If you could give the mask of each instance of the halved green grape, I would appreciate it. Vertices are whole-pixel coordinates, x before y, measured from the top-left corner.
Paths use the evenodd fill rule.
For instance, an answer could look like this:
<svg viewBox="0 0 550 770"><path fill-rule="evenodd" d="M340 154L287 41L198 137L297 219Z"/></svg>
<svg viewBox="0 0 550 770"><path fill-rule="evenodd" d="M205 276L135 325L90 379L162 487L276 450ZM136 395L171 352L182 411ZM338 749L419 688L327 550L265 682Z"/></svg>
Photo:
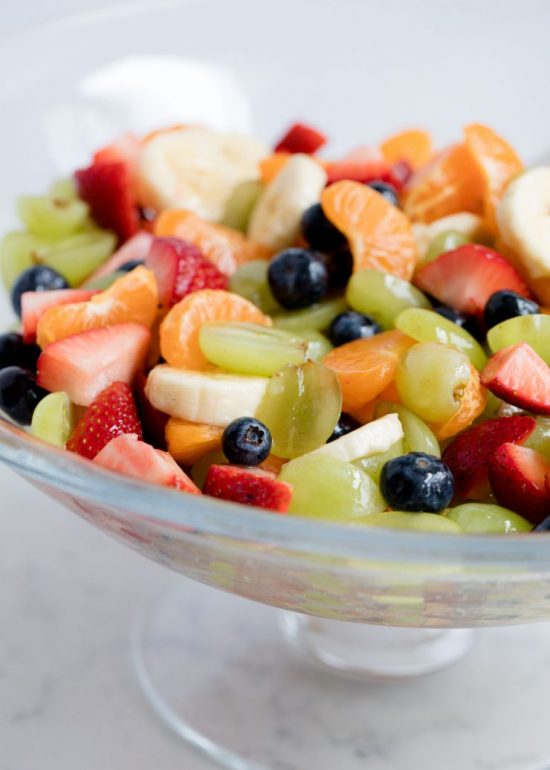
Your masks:
<svg viewBox="0 0 550 770"><path fill-rule="evenodd" d="M470 242L466 235L455 230L448 230L440 233L431 241L422 263L425 264L434 260L440 255Z"/></svg>
<svg viewBox="0 0 550 770"><path fill-rule="evenodd" d="M487 335L488 343L493 353L520 342L525 342L530 345L550 366L550 315L534 314L511 318L491 328Z"/></svg>
<svg viewBox="0 0 550 770"><path fill-rule="evenodd" d="M57 271L65 277L71 287L79 286L113 253L116 246L116 237L113 233L96 229L95 231L81 233L62 240L40 250L40 261Z"/></svg>
<svg viewBox="0 0 550 770"><path fill-rule="evenodd" d="M309 359L302 366L286 366L274 375L268 384L265 395L255 416L268 426L273 440L272 453L283 458L294 458L311 451L323 445L332 433L341 413L342 397L336 374L320 363Z"/></svg>
<svg viewBox="0 0 550 770"><path fill-rule="evenodd" d="M222 224L242 232L246 232L250 218L255 205L264 186L259 180L249 180L241 183L234 189L227 202Z"/></svg>
<svg viewBox="0 0 550 770"><path fill-rule="evenodd" d="M431 304L424 294L409 282L385 272L367 269L353 274L349 280L346 292L346 299L352 309L371 316L386 329L393 328L395 318L405 309L414 307L421 308L430 308Z"/></svg>
<svg viewBox="0 0 550 770"><path fill-rule="evenodd" d="M89 212L89 208L86 203L78 199L68 200L61 198L56 198L33 196L22 196L17 201L17 209L19 217L22 222L33 235L43 236L66 237L76 232L86 223Z"/></svg>
<svg viewBox="0 0 550 770"><path fill-rule="evenodd" d="M410 452L422 452L437 457L441 457L441 451L439 443L433 432L421 418L402 405L388 402L381 402L376 407L374 413L375 418L383 417L388 414L394 413L398 415L404 434L402 442L403 448L402 454L406 454Z"/></svg>
<svg viewBox="0 0 550 770"><path fill-rule="evenodd" d="M413 530L427 532L446 534L459 534L463 532L462 528L457 523L442 515L429 513L413 513L398 511L389 511L363 517L355 521L358 524L370 526Z"/></svg>
<svg viewBox="0 0 550 770"><path fill-rule="evenodd" d="M416 308L410 308L401 312L395 320L395 326L406 334L419 342L436 342L454 347L465 353L478 370L482 370L487 362L487 357L481 346L472 335L448 319L431 310Z"/></svg>
<svg viewBox="0 0 550 770"><path fill-rule="evenodd" d="M283 466L279 478L293 487L293 493L289 513L313 518L343 522L349 522L369 514L373 515L384 509L386 505L377 485L366 473L348 462L323 456L308 456L295 459Z"/></svg>
<svg viewBox="0 0 550 770"><path fill-rule="evenodd" d="M191 469L191 475L193 480L198 487L202 489L210 466L214 464L228 464L228 461L223 452L214 450L207 453L194 463Z"/></svg>
<svg viewBox="0 0 550 770"><path fill-rule="evenodd" d="M338 315L348 309L347 303L344 298L339 297L322 301L304 309L277 314L273 316L273 321L275 326L300 333L305 329L311 329L319 331L323 331L328 328L332 320Z"/></svg>
<svg viewBox="0 0 550 770"><path fill-rule="evenodd" d="M487 391L487 403L485 408L481 416L481 419L485 420L494 418L500 416L500 410L504 402L490 391Z"/></svg>
<svg viewBox="0 0 550 770"><path fill-rule="evenodd" d="M229 284L230 291L239 295L249 300L267 314L272 314L281 310L281 307L275 299L268 284L267 275L269 264L268 260L253 260L240 266L234 274L230 277Z"/></svg>
<svg viewBox="0 0 550 770"><path fill-rule="evenodd" d="M533 525L521 516L499 505L479 503L464 504L447 510L444 514L446 518L455 522L466 532L472 534L500 534L532 531Z"/></svg>
<svg viewBox="0 0 550 770"><path fill-rule="evenodd" d="M524 443L526 447L533 449L543 454L546 458L550 460L550 418L540 416L535 419L537 424L534 431Z"/></svg>
<svg viewBox="0 0 550 770"><path fill-rule="evenodd" d="M0 244L0 268L4 285L9 293L20 273L36 264L33 255L37 245L37 239L29 234L21 232L13 232L5 235Z"/></svg>
<svg viewBox="0 0 550 770"><path fill-rule="evenodd" d="M72 201L77 199L78 197L76 186L74 180L71 178L63 178L54 182L51 186L48 193L51 198L67 201Z"/></svg>
<svg viewBox="0 0 550 770"><path fill-rule="evenodd" d="M308 341L306 356L317 361L321 361L323 357L333 349L333 346L325 335L318 331L313 329L301 329L299 335Z"/></svg>
<svg viewBox="0 0 550 770"><path fill-rule="evenodd" d="M121 271L115 271L115 272L100 276L100 277L87 281L83 286L85 289L102 291L110 287L115 281L124 276L127 275L127 272Z"/></svg>
<svg viewBox="0 0 550 770"><path fill-rule="evenodd" d="M375 483L379 484L382 468L388 461L404 454L403 443L400 439L385 452L377 453L367 457L361 458L352 463L366 473Z"/></svg>
<svg viewBox="0 0 550 770"><path fill-rule="evenodd" d="M306 340L284 330L272 328L253 323L235 322L214 322L201 325L199 336L199 345L202 352L209 361L217 366L230 372L254 375L271 376L288 364L299 365L305 361L308 344Z"/></svg>
<svg viewBox="0 0 550 770"><path fill-rule="evenodd" d="M74 408L68 395L63 392L55 392L48 395L40 401L34 411L31 426L31 434L53 445L64 448L74 429L76 423Z"/></svg>
<svg viewBox="0 0 550 770"><path fill-rule="evenodd" d="M465 354L453 348L444 345L428 342L420 342L408 349L398 364L395 381L402 403L424 420L437 423L449 420L458 409L465 388L471 377L469 360Z"/></svg>

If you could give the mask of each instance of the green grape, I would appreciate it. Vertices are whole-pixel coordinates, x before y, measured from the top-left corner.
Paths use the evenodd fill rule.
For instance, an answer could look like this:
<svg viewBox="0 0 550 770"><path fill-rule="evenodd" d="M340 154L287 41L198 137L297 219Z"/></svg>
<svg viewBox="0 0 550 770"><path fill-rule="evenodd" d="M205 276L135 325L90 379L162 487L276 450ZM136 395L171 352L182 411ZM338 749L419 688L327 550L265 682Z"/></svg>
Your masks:
<svg viewBox="0 0 550 770"><path fill-rule="evenodd" d="M306 357L314 360L319 361L334 348L326 336L320 332L313 329L301 329L299 335L308 341Z"/></svg>
<svg viewBox="0 0 550 770"><path fill-rule="evenodd" d="M459 534L463 532L462 528L457 523L442 515L429 513L414 513L398 511L390 511L367 516L361 518L355 523L369 526L405 529L445 534Z"/></svg>
<svg viewBox="0 0 550 770"><path fill-rule="evenodd" d="M26 233L18 232L12 232L4 236L0 245L0 266L3 282L6 289L9 292L20 274L25 270L31 267L36 263L34 259L34 254L38 243L38 239Z"/></svg>
<svg viewBox="0 0 550 770"><path fill-rule="evenodd" d="M401 312L395 321L395 326L406 334L419 342L436 342L454 347L460 350L468 356L472 363L478 370L482 370L487 362L487 356L478 342L466 331L448 319L431 310L416 308L411 308Z"/></svg>
<svg viewBox="0 0 550 770"><path fill-rule="evenodd" d="M88 281L83 286L85 289L102 291L110 287L115 281L124 276L127 275L127 272L121 271L115 271L113 272Z"/></svg>
<svg viewBox="0 0 550 770"><path fill-rule="evenodd" d="M55 392L48 395L40 401L34 411L31 426L31 434L49 443L64 448L73 431L75 424L74 408L67 394L63 392Z"/></svg>
<svg viewBox="0 0 550 770"><path fill-rule="evenodd" d="M477 502L464 504L447 510L444 514L448 519L457 523L466 533L475 534L504 534L531 531L533 525L521 516L503 507L493 504L486 504Z"/></svg>
<svg viewBox="0 0 550 770"><path fill-rule="evenodd" d="M352 309L371 316L386 329L393 328L395 318L404 310L408 308L431 308L430 303L423 293L409 282L387 273L374 270L366 269L353 274L349 280L346 292L346 299Z"/></svg>
<svg viewBox="0 0 550 770"><path fill-rule="evenodd" d="M492 419L500 415L500 410L504 402L499 398L489 391L487 391L487 403L485 408L481 416L482 420Z"/></svg>
<svg viewBox="0 0 550 770"><path fill-rule="evenodd" d="M374 454L367 457L361 458L352 463L366 473L374 482L378 484L383 466L390 460L403 455L404 454L403 443L401 439L384 452Z"/></svg>
<svg viewBox="0 0 550 770"><path fill-rule="evenodd" d="M199 344L202 352L209 361L219 367L230 372L263 376L271 376L288 364L298 365L304 362L308 345L306 340L284 330L272 328L252 323L211 322L202 325L199 335Z"/></svg>
<svg viewBox="0 0 550 770"><path fill-rule="evenodd" d="M364 472L348 462L324 456L306 456L295 459L283 466L279 479L292 485L293 493L289 513L313 518L343 522L348 522L368 514L375 514L384 509L386 504L375 482Z"/></svg>
<svg viewBox="0 0 550 770"><path fill-rule="evenodd" d="M491 328L487 335L488 344L493 353L520 342L525 342L531 346L546 363L550 365L550 315L534 314L511 318Z"/></svg>
<svg viewBox="0 0 550 770"><path fill-rule="evenodd" d="M57 271L65 277L71 287L76 287L82 284L113 252L116 246L116 237L113 233L96 229L95 231L86 232L75 235L52 244L40 251L40 261Z"/></svg>
<svg viewBox="0 0 550 770"><path fill-rule="evenodd" d="M310 329L322 331L328 328L332 320L338 315L348 309L347 303L344 298L332 298L313 305L304 309L286 312L273 316L273 321L275 326L300 333L305 329Z"/></svg>
<svg viewBox="0 0 550 770"><path fill-rule="evenodd" d="M453 348L440 344L427 342L418 343L407 350L398 364L395 381L402 403L424 420L437 423L448 421L458 409L463 393L471 377L469 361L465 354Z"/></svg>
<svg viewBox="0 0 550 770"><path fill-rule="evenodd" d="M286 366L274 375L268 384L265 395L255 416L267 425L270 430L273 441L273 454L283 458L293 458L311 451L323 445L332 433L340 416L342 399L338 380L332 371L319 362L309 360L301 366Z"/></svg>
<svg viewBox="0 0 550 770"><path fill-rule="evenodd" d="M33 235L43 236L66 237L78 231L86 223L90 209L87 204L77 199L71 201L66 199L34 196L23 196L18 199L17 204L18 215L22 222Z"/></svg>
<svg viewBox="0 0 550 770"><path fill-rule="evenodd" d="M528 447L537 451L544 455L550 461L550 417L542 417L540 416L535 419L537 424L535 429L525 442L523 442L524 446Z"/></svg>
<svg viewBox="0 0 550 770"><path fill-rule="evenodd" d="M207 453L194 463L191 469L191 475L193 480L198 487L202 489L209 469L211 465L228 464L228 460L221 451L214 450Z"/></svg>
<svg viewBox="0 0 550 770"><path fill-rule="evenodd" d="M247 231L249 220L255 205L263 188L262 182L257 180L251 180L240 183L233 191L227 202L222 224L226 226L243 232Z"/></svg>
<svg viewBox="0 0 550 770"><path fill-rule="evenodd" d="M398 415L404 434L402 442L403 446L403 450L402 454L406 454L410 452L422 452L437 457L441 457L441 452L439 443L432 431L421 418L402 405L388 402L381 402L376 407L374 413L374 418L379 418L391 413L395 413Z"/></svg>
<svg viewBox="0 0 550 770"><path fill-rule="evenodd" d="M267 275L269 262L265 260L253 260L240 266L234 274L230 277L229 284L230 291L246 298L267 314L272 314L281 310L281 307L275 299L268 284Z"/></svg>
<svg viewBox="0 0 550 770"><path fill-rule="evenodd" d="M64 178L58 180L52 184L48 193L50 198L67 201L75 201L78 197L76 186L74 180L71 178Z"/></svg>
<svg viewBox="0 0 550 770"><path fill-rule="evenodd" d="M469 238L462 233L455 230L447 230L436 235L430 243L422 263L425 264L434 260L442 254L457 248L470 242Z"/></svg>

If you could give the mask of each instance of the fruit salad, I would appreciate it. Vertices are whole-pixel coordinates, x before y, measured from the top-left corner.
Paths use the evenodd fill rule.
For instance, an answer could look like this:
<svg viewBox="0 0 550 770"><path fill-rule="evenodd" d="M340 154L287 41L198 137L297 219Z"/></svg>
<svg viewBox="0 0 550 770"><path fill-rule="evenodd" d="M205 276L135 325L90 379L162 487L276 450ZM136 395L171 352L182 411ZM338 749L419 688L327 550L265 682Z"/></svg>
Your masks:
<svg viewBox="0 0 550 770"><path fill-rule="evenodd" d="M0 338L0 411L40 440L65 449L105 469L193 495L205 495L274 512L348 524L450 533L507 534L550 529L550 168L525 168L513 148L491 128L473 123L448 147L435 147L427 131L406 129L375 145L356 147L343 157L332 157L323 132L298 122L271 149L258 139L192 126L171 126L142 137L126 135L96 152L88 166L55 183L46 195L21 197L17 203L21 230L6 234L0 246L0 270L19 324Z"/></svg>

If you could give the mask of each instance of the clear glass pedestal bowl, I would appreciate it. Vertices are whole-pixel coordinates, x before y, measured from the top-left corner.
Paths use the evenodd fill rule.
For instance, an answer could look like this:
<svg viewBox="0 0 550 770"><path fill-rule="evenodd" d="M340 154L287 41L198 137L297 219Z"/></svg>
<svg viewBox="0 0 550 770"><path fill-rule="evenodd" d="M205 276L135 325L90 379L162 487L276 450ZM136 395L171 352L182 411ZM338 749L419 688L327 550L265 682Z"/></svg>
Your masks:
<svg viewBox="0 0 550 770"><path fill-rule="evenodd" d="M0 422L0 459L70 509L145 556L210 589L185 581L177 595L161 597L137 622L132 649L140 681L151 703L174 731L223 764L236 770L361 768L383 740L386 721L411 719L415 698L404 680L441 669L460 658L470 645L470 628L535 622L550 618L550 539L545 536L461 537L346 527L269 513L151 486L117 476L35 440L6 422ZM335 140L334 151L379 139L391 131L414 123L428 126L446 142L469 120L482 120L501 129L528 158L537 158L546 147L550 107L531 95L544 90L549 61L546 34L547 8L537 3L535 16L520 15L515 4L430 3L420 8L405 2L261 2L207 0L116 7L25 31L4 42L0 52L0 105L0 226L13 227L13 200L21 192L40 192L53 179L85 163L91 151L126 129L144 132L162 124L197 121L272 137L293 119L302 118L324 128ZM451 709L456 716L498 686L488 674L465 689L457 681L424 712L425 727ZM490 697L494 735L506 746L506 725L518 715L507 702ZM489 77L499 66L504 80L500 92ZM290 656L278 645L281 630L294 654ZM422 684L421 697L432 698L431 684ZM278 628L271 606L284 611ZM10 324L6 301L0 319ZM532 717L525 702L522 721Z"/></svg>

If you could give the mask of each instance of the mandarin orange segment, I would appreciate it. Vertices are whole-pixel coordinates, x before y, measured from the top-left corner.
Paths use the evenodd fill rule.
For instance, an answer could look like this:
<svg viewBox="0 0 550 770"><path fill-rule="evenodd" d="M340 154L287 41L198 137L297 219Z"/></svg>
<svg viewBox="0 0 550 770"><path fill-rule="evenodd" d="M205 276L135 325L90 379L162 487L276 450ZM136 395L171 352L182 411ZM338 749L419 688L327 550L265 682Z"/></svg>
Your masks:
<svg viewBox="0 0 550 770"><path fill-rule="evenodd" d="M400 161L406 161L414 171L426 164L431 158L433 154L433 147L431 135L426 131L415 129L410 129L393 135L380 144L380 149L385 160L389 163L394 164Z"/></svg>
<svg viewBox="0 0 550 770"><path fill-rule="evenodd" d="M218 451L221 447L223 428L191 422L176 418L171 418L167 421L165 432L168 451L176 461L184 465L191 465L209 451Z"/></svg>
<svg viewBox="0 0 550 770"><path fill-rule="evenodd" d="M39 321L37 332L37 343L43 348L57 340L92 329L128 322L136 322L151 329L157 315L158 297L158 288L154 273L144 267L140 266L118 279L106 290L95 295L88 301L52 307L46 311Z"/></svg>
<svg viewBox="0 0 550 770"><path fill-rule="evenodd" d="M375 411L377 405L382 402L400 403L401 400L394 381L392 381L376 398L358 409L351 412L350 413L352 417L362 424L366 424L374 419Z"/></svg>
<svg viewBox="0 0 550 770"><path fill-rule="evenodd" d="M253 304L240 296L227 291L206 289L191 293L171 308L160 326L160 343L162 356L173 367L195 370L204 370L211 367L199 347L199 335L202 325L207 322L220 321L230 321L249 322L269 326L273 325L271 319L265 315Z"/></svg>
<svg viewBox="0 0 550 770"><path fill-rule="evenodd" d="M159 214L155 221L154 232L156 236L167 237L173 236L193 243L203 252L204 256L214 264L220 271L229 276L233 274L239 266L251 260L266 259L271 255L268 249L247 239L241 232L225 226L209 222L190 211L181 209L167 209Z"/></svg>
<svg viewBox="0 0 550 770"><path fill-rule="evenodd" d="M354 271L369 269L379 270L409 280L413 274L417 258L415 241L411 224L405 215L380 194L367 186L353 181L343 180L329 186L322 192L321 205L326 216L349 240L354 262Z"/></svg>
<svg viewBox="0 0 550 770"><path fill-rule="evenodd" d="M448 420L444 423L429 425L439 441L441 441L452 437L471 425L475 419L481 415L486 407L488 396L486 389L482 386L478 370L470 363L470 368L471 376L465 389L461 399L459 408L455 414Z"/></svg>
<svg viewBox="0 0 550 770"><path fill-rule="evenodd" d="M477 214L482 214L483 182L478 167L468 149L462 143L450 147L413 175L407 186L403 201L404 211L411 220L428 223L449 215L465 211Z"/></svg>
<svg viewBox="0 0 550 770"><path fill-rule="evenodd" d="M288 461L273 454L270 454L265 461L261 463L259 467L268 472L274 473L278 475L282 468Z"/></svg>

